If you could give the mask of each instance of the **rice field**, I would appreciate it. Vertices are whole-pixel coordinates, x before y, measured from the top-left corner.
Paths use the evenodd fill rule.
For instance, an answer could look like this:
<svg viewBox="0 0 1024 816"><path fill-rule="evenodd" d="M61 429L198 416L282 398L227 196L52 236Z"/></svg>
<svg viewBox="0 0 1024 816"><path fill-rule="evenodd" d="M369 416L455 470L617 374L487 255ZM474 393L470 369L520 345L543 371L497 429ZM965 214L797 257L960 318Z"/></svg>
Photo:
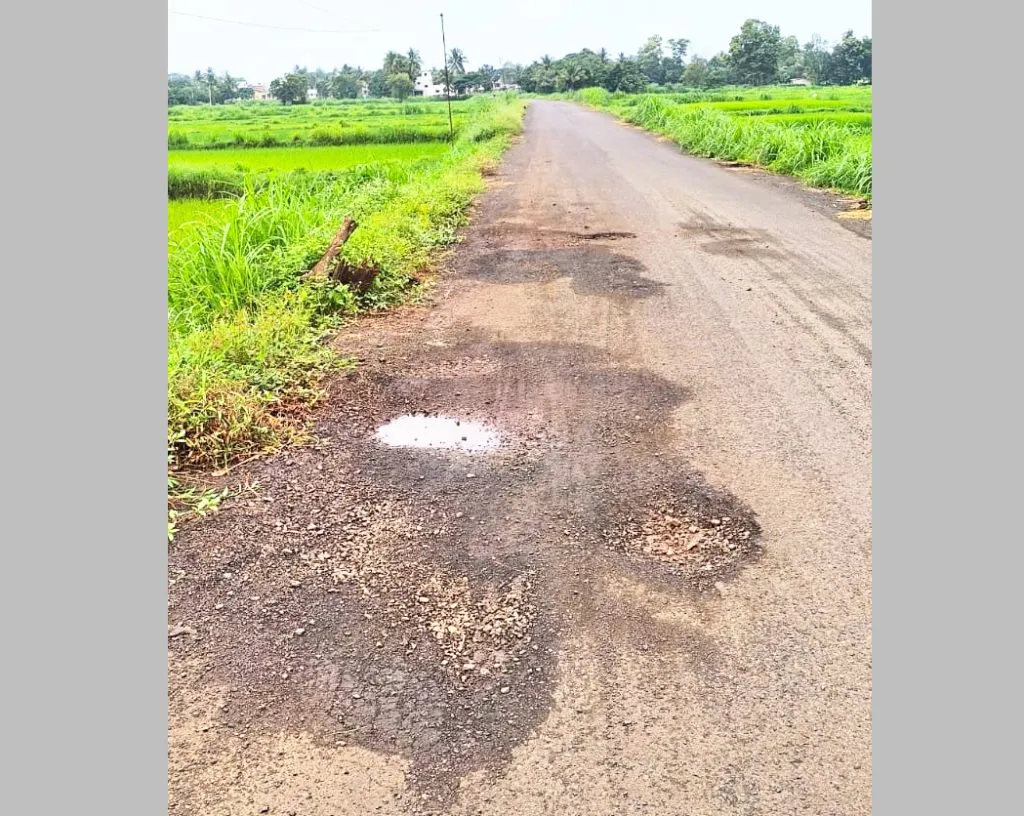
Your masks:
<svg viewBox="0 0 1024 816"><path fill-rule="evenodd" d="M168 201L168 233L170 238L181 228L186 228L214 220L223 215L230 204L230 200L225 199L182 198Z"/></svg>
<svg viewBox="0 0 1024 816"><path fill-rule="evenodd" d="M297 147L203 150L173 150L168 153L169 166L173 168L217 168L225 170L285 172L295 170L321 171L326 170L340 170L363 164L396 162L400 163L425 159L436 159L451 149L445 142L354 145L331 147Z"/></svg>
<svg viewBox="0 0 1024 816"><path fill-rule="evenodd" d="M746 89L720 89L713 92L626 95L612 94L600 89L584 89L570 97L671 139L690 153L759 166L780 173L796 176L812 186L832 189L870 199L872 191L872 91L870 86L848 87L789 87Z"/></svg>
<svg viewBox="0 0 1024 816"><path fill-rule="evenodd" d="M319 380L327 370L348 364L323 344L323 338L340 320L363 311L385 308L407 298L418 275L430 265L435 248L452 242L473 197L483 189L482 170L495 163L520 127L525 105L513 96L460 102L456 142L425 139L415 132L441 105L368 102L285 107L274 105L228 106L169 111L169 144L176 129L193 140L186 150L168 150L168 461L172 469L221 465L282 445L302 434L302 411L320 397ZM370 272L368 287L304 279L346 217L353 217L359 226L340 254L343 264ZM268 124L282 129L357 128L371 134L364 143L317 147L309 138L300 146L260 147L258 136ZM226 133L252 147L195 148L200 142ZM409 138L391 140L400 131Z"/></svg>
<svg viewBox="0 0 1024 816"><path fill-rule="evenodd" d="M370 101L335 101L292 106L262 103L246 103L216 107L188 106L170 109L168 115L168 150L176 150L298 146L377 144L398 144L424 142L444 142L450 135L447 105L437 99L409 103ZM457 136L473 116L473 103L468 100L453 100L453 124Z"/></svg>

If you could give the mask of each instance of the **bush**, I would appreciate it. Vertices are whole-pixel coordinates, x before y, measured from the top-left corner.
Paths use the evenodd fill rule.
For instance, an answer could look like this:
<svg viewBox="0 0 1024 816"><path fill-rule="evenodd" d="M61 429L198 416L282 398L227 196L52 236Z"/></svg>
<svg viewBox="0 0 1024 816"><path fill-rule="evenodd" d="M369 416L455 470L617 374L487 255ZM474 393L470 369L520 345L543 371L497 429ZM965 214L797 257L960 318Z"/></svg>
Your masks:
<svg viewBox="0 0 1024 816"><path fill-rule="evenodd" d="M243 172L201 168L184 168L171 166L168 171L168 196L170 200L189 198L213 198L239 195L245 190L247 177ZM255 187L262 186L262 179L249 177L249 182Z"/></svg>

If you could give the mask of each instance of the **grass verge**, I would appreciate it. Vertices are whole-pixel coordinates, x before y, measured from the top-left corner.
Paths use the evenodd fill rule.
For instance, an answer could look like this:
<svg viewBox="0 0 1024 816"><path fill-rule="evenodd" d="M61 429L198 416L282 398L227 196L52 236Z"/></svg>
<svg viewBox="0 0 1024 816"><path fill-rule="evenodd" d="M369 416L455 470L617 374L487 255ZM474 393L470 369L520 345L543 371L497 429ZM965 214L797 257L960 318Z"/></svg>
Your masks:
<svg viewBox="0 0 1024 816"><path fill-rule="evenodd" d="M861 119L853 124L820 116L802 123L773 120L760 116L738 116L702 103L678 103L657 95L642 95L624 99L601 89L584 89L568 97L589 106L610 112L633 124L668 137L692 154L745 163L796 177L815 187L827 188L872 199L872 134Z"/></svg>
<svg viewBox="0 0 1024 816"><path fill-rule="evenodd" d="M337 173L291 172L270 177L242 178L242 189L217 212L169 235L168 267L168 454L171 471L219 466L302 439L307 410L324 395L319 385L323 374L352 364L327 349L322 340L347 316L394 305L406 297L416 274L429 264L433 248L452 242L473 197L485 187L481 170L497 161L521 126L524 103L512 98L481 101L469 109L470 117L456 143L442 159L403 165L368 165ZM301 274L315 263L345 216L353 216L360 225L341 255L353 265L371 267L379 273L364 292L337 283L304 283Z"/></svg>

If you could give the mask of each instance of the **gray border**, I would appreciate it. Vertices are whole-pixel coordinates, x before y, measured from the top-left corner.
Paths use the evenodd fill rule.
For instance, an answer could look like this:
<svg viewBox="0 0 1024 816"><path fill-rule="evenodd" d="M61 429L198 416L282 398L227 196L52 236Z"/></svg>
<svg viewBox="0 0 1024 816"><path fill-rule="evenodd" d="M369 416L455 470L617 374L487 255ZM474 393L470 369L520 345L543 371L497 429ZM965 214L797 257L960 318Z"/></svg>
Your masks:
<svg viewBox="0 0 1024 816"><path fill-rule="evenodd" d="M152 813L166 808L165 552L163 548L165 376L157 361L166 355L165 5L121 2L67 7L55 27L53 6L18 5L5 49L7 71L33 66L24 95L7 101L18 115L2 132L8 155L8 254L2 311L7 364L5 462L8 472L4 608L11 642L5 664L6 735L15 755L5 779L14 811L63 813L95 806L118 813ZM1005 431L1016 405L1007 392L1019 370L1007 327L1015 325L1016 207L993 204L1012 164L1012 128L1013 87L1015 47L994 41L1017 30L973 7L969 16L932 14L924 31L916 8L877 3L874 24L878 152L874 236L877 343L874 495L876 652L874 797L876 813L992 813L1013 802L1012 748L992 741L1008 724L1016 618L1009 603L1015 574L1002 555L1019 537L1013 522L998 518L1018 476L1001 477L982 457L1008 453ZM983 43L984 72L944 52L921 68L922 42ZM939 81L926 76L943 57L950 60ZM948 554L934 545L948 535L957 538Z"/></svg>
<svg viewBox="0 0 1024 816"><path fill-rule="evenodd" d="M1019 338L1014 344L1010 328L1019 325L1020 235L1016 158L996 134L1014 132L1019 27L991 1L944 13L936 7L878 2L874 3L874 118L873 333L874 340L873 593L873 799L875 814L993 814L1019 811L1018 769L1019 680L1014 655L1020 649L1019 615L1010 601L1019 593L1019 526L1014 518L1021 481L1010 448L1021 408L1010 392L1020 375ZM940 42L993 55L982 75L952 68L934 71L927 44Z"/></svg>
<svg viewBox="0 0 1024 816"><path fill-rule="evenodd" d="M4 74L18 85L4 100L4 284L0 305L4 338L4 585L4 742L9 752L3 777L6 809L18 813L71 813L94 810L130 814L166 813L166 551L162 545L165 506L166 354L166 5L123 1L95 4L15 4L4 19Z"/></svg>

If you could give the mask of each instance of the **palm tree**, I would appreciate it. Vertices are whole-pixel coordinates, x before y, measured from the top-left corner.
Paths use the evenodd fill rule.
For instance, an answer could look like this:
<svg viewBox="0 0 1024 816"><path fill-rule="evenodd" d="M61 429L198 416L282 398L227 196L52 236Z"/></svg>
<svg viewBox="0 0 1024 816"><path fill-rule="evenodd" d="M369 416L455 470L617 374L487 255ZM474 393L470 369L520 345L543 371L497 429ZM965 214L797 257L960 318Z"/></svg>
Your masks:
<svg viewBox="0 0 1024 816"><path fill-rule="evenodd" d="M386 75L402 72L404 65L404 60L403 56L393 51L388 51L384 57L383 68Z"/></svg>
<svg viewBox="0 0 1024 816"><path fill-rule="evenodd" d="M235 97L239 80L231 76L229 72L225 71L220 81L220 85L225 100Z"/></svg>
<svg viewBox="0 0 1024 816"><path fill-rule="evenodd" d="M453 48L450 53L449 60L449 70L455 73L465 73L465 54L460 48Z"/></svg>
<svg viewBox="0 0 1024 816"><path fill-rule="evenodd" d="M574 90L582 84L585 78L585 73L582 67L576 61L570 61L564 68L562 74L562 79L566 87L570 90Z"/></svg>
<svg viewBox="0 0 1024 816"><path fill-rule="evenodd" d="M545 54L541 60L541 65L545 68L549 68L552 63L552 58L548 55Z"/></svg>
<svg viewBox="0 0 1024 816"><path fill-rule="evenodd" d="M604 48L601 48L597 55L602 63L607 63L609 59L608 51Z"/></svg>
<svg viewBox="0 0 1024 816"><path fill-rule="evenodd" d="M208 87L210 104L213 105L213 88L216 81L216 76L212 68L213 67L208 67L205 76L205 80Z"/></svg>
<svg viewBox="0 0 1024 816"><path fill-rule="evenodd" d="M406 55L406 59L408 67L408 71L410 79L415 80L421 71L422 67L422 61L419 53L415 49L410 48Z"/></svg>

